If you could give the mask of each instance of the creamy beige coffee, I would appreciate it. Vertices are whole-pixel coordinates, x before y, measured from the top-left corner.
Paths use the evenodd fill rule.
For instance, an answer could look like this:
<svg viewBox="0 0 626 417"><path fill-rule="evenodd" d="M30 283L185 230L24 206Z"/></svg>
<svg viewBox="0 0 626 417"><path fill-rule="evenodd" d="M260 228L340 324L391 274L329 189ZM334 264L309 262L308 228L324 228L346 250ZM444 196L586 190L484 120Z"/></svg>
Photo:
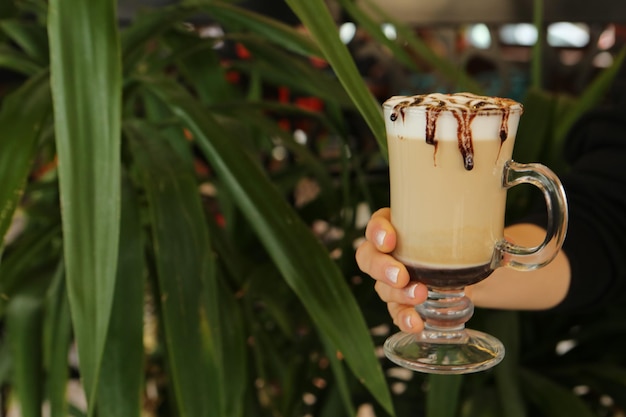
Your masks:
<svg viewBox="0 0 626 417"><path fill-rule="evenodd" d="M398 233L398 241L394 256L410 268L416 269L417 279L428 281L427 277L420 277L420 271L449 271L458 278L465 273L469 281L476 281L491 273L491 262L496 244L503 236L506 190L502 187L503 166L511 157L522 106L513 100L461 93L452 95L434 94L390 98L383 105L389 152L391 207L391 220Z"/></svg>

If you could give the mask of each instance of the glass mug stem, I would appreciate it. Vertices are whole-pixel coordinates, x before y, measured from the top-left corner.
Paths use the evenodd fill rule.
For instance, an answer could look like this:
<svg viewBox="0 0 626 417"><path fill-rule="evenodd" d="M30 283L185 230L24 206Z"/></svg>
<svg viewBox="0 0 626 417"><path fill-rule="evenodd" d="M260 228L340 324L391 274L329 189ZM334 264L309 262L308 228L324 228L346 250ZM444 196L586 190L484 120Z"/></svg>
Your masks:
<svg viewBox="0 0 626 417"><path fill-rule="evenodd" d="M467 339L467 334L465 331L465 324L471 317L474 311L474 307L470 299L465 296L463 288L455 289L445 289L429 288L428 297L426 301L420 305L416 306L416 310L420 315L424 322L424 329L421 337L426 341L434 341L440 343L466 343Z"/></svg>

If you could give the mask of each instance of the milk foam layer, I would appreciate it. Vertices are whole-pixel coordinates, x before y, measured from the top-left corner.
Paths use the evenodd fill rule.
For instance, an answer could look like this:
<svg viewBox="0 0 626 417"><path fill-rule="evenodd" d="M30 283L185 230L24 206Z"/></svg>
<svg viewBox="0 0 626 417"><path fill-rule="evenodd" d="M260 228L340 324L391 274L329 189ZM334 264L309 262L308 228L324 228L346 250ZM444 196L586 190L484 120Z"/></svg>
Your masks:
<svg viewBox="0 0 626 417"><path fill-rule="evenodd" d="M444 94L434 93L425 95L403 96L393 96L383 104L388 134L410 140L424 140L435 147L439 141L452 141L457 142L467 170L473 169L473 142L477 140L498 140L504 142L509 136L509 132L516 132L520 116L523 110L522 105L511 99L481 96L469 93Z"/></svg>
<svg viewBox="0 0 626 417"><path fill-rule="evenodd" d="M434 107L444 107L448 110L457 109L463 111L471 111L481 114L498 113L504 108L521 111L522 107L521 104L511 99L505 98L486 96L482 96L465 92L450 94L434 93L409 96L395 96L388 99L384 104L385 107L403 107L410 110L433 108Z"/></svg>
<svg viewBox="0 0 626 417"><path fill-rule="evenodd" d="M396 135L408 140L414 139L424 140L424 133L416 134L416 132L426 132L427 123L425 113L423 110L419 112L412 111L410 116L405 116L405 122L397 121L387 129L389 133ZM494 114L488 114L473 119L470 127L473 140L492 140L499 137L501 127L502 115ZM442 112L436 120L435 133L434 139L437 141L458 141L458 120L449 112ZM505 131L509 132L516 129L519 119L519 115L509 115ZM386 111L384 116L388 118L391 113Z"/></svg>

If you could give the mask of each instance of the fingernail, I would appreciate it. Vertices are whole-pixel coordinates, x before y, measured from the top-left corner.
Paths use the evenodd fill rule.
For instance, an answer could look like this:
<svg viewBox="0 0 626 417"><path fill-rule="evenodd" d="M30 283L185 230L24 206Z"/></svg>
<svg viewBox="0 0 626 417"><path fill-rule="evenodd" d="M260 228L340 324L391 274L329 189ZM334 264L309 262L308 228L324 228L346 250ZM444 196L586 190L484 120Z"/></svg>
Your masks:
<svg viewBox="0 0 626 417"><path fill-rule="evenodd" d="M375 236L375 241L376 245L380 247L381 246L384 244L384 240L386 236L386 231L382 230L381 230L377 232Z"/></svg>
<svg viewBox="0 0 626 417"><path fill-rule="evenodd" d="M387 267L385 271L385 275L388 280L395 284L398 280L399 268L395 267Z"/></svg>
<svg viewBox="0 0 626 417"><path fill-rule="evenodd" d="M408 316L405 316L404 321L407 328L411 328L413 327L412 322L411 316L410 315L406 315Z"/></svg>
<svg viewBox="0 0 626 417"><path fill-rule="evenodd" d="M418 285L417 283L414 284L409 286L404 290L406 295L410 298L415 298L415 292Z"/></svg>

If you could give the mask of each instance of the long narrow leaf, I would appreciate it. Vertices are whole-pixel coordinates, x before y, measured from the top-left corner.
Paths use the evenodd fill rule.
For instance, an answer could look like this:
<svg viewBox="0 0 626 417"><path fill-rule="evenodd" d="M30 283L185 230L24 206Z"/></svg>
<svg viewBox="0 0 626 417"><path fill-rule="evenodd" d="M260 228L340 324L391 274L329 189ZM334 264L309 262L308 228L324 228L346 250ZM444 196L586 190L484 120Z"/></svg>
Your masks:
<svg viewBox="0 0 626 417"><path fill-rule="evenodd" d="M260 34L266 39L291 51L304 55L321 56L321 52L317 45L299 31L292 27L281 22L222 1L205 1L202 8L212 16L231 30L244 29Z"/></svg>
<svg viewBox="0 0 626 417"><path fill-rule="evenodd" d="M509 311L489 311L485 316L486 323L485 327L488 333L492 334L500 339L506 347L506 355L504 359L493 371L495 375L497 389L499 394L500 403L503 414L509 417L526 417L526 408L521 389L519 379L520 347L520 339L519 334L520 330L519 315L517 312Z"/></svg>
<svg viewBox="0 0 626 417"><path fill-rule="evenodd" d="M387 147L385 129L382 112L378 103L366 86L346 46L341 42L336 25L324 1L320 0L286 0L286 2L297 15L316 40L325 57L332 67L341 83L368 125L377 141L382 153L386 159Z"/></svg>
<svg viewBox="0 0 626 417"><path fill-rule="evenodd" d="M7 313L7 322L12 352L14 372L14 385L20 405L21 415L25 417L40 417L40 412L43 396L42 375L43 375L41 351L42 318L41 299L20 295L13 300Z"/></svg>
<svg viewBox="0 0 626 417"><path fill-rule="evenodd" d="M4 32L32 59L39 65L48 65L48 43L45 30L42 26L32 23L28 23L17 20L6 20L0 22L0 29Z"/></svg>
<svg viewBox="0 0 626 417"><path fill-rule="evenodd" d="M237 134L241 127L237 118L241 112L245 112L248 125L257 127L263 131L268 133L271 138L280 138L281 144L294 154L298 161L308 173L314 176L319 183L321 190L321 198L329 209L336 209L338 205L337 197L333 191L333 185L331 176L328 170L309 148L298 143L294 140L293 135L280 128L279 125L262 114L259 108L249 103L241 102L231 108L219 107L211 107L221 114L227 114L232 119L232 123L229 127L233 134ZM306 114L303 110L299 113L295 112L293 113L308 117L318 116L313 114ZM260 108L274 109L279 112L281 108L269 106L264 106ZM282 110L288 109L285 105ZM327 124L332 130L332 125Z"/></svg>
<svg viewBox="0 0 626 417"><path fill-rule="evenodd" d="M201 148L220 178L226 185L285 279L303 303L319 329L344 356L348 364L357 377L370 391L387 411L392 412L391 398L365 322L356 302L339 270L329 257L327 252L259 169L257 164L237 145L237 139L229 136L216 122L201 109L197 102L178 86L166 80L151 80L147 86L170 107L188 126Z"/></svg>
<svg viewBox="0 0 626 417"><path fill-rule="evenodd" d="M34 62L22 53L6 47L5 45L0 45L0 68L6 69L28 76L35 75L42 67Z"/></svg>
<svg viewBox="0 0 626 417"><path fill-rule="evenodd" d="M114 416L137 417L141 416L143 369L143 299L144 289L143 246L141 236L141 225L138 205L135 194L128 179L124 178L122 190L122 208L118 265L114 299L103 359L103 365L99 383L99 392L96 407L100 416Z"/></svg>
<svg viewBox="0 0 626 417"><path fill-rule="evenodd" d="M45 120L52 112L48 76L46 71L32 78L19 89L10 95L4 98L0 115L0 125L2 129L0 136L0 176L2 183L0 190L0 238L3 238L12 220L13 214L22 194L34 155L36 142L44 125Z"/></svg>
<svg viewBox="0 0 626 417"><path fill-rule="evenodd" d="M441 375L433 374L428 376L428 394L426 404L426 417L453 417L457 415L460 400L461 388L463 380L463 375Z"/></svg>
<svg viewBox="0 0 626 417"><path fill-rule="evenodd" d="M269 44L262 38L242 35L229 37L244 44L256 59L233 65L245 70L248 65L264 79L276 85L284 85L297 92L302 92L326 100L330 100L344 107L351 108L352 103L339 83L337 79L325 73L321 73L306 62L296 58Z"/></svg>
<svg viewBox="0 0 626 417"><path fill-rule="evenodd" d="M60 238L60 227L55 224L45 228L38 228L32 231L26 230L17 242L13 244L11 252L5 257L0 269L0 295L0 318L4 313L7 304L13 297L21 292L24 287L30 285L31 281L37 277L32 274L30 270L33 265L48 264L55 262L59 255L57 251L53 250L54 246L54 242Z"/></svg>
<svg viewBox="0 0 626 417"><path fill-rule="evenodd" d="M40 417L41 407L43 400L43 351L42 347L43 325L43 301L45 292L50 282L50 273L46 271L32 270L30 274L37 275L37 279L33 280L17 296L12 299L7 311L7 317L8 335L12 350L14 374L14 383L19 401L22 417Z"/></svg>
<svg viewBox="0 0 626 417"><path fill-rule="evenodd" d="M65 284L65 275L64 264L60 262L49 289L45 306L46 312L44 319L44 346L45 352L44 363L47 374L47 398L50 408L50 417L67 417L66 387L69 378L68 355L71 339L71 320Z"/></svg>
<svg viewBox="0 0 626 417"><path fill-rule="evenodd" d="M433 68L434 72L442 76L457 89L463 91L468 91L480 94L482 90L479 84L468 75L463 68L447 58L439 56L430 46L416 35L411 27L404 23L392 18L383 8L371 1L365 3L372 10L374 15L384 22L393 24L398 34L398 41L390 41L384 34L380 28L380 24L376 27L374 21L360 9L346 0L341 0L341 4L362 24L367 28L369 33L379 42L388 47L393 52L394 56L410 68L416 69L415 60L406 52L407 48L419 56Z"/></svg>
<svg viewBox="0 0 626 417"><path fill-rule="evenodd" d="M215 268L211 252L207 228L194 176L182 159L173 152L163 137L147 124L136 122L125 127L148 203L154 254L158 278L163 324L167 348L172 387L181 417L210 416L223 416L221 357L219 350L217 291L214 273Z"/></svg>
<svg viewBox="0 0 626 417"><path fill-rule="evenodd" d="M127 28L122 32L121 37L124 71L126 73L130 71L136 62L132 58L141 55L142 49L146 48L146 43L156 37L176 23L180 21L194 12L196 7L177 6L171 7L166 7L155 10L148 13L139 14L136 21L133 25Z"/></svg>
<svg viewBox="0 0 626 417"><path fill-rule="evenodd" d="M175 53L176 60L182 76L194 87L203 103L221 103L231 100L237 96L235 87L226 82L226 70L220 63L220 57L214 49L214 44L193 34L170 31L165 39L169 46ZM218 80L223 82L215 82Z"/></svg>
<svg viewBox="0 0 626 417"><path fill-rule="evenodd" d="M228 376L228 383L223 385L223 399L224 415L231 417L245 417L244 408L244 401L246 392L249 388L248 361L247 357L246 340L247 336L245 323L243 319L241 309L235 297L225 285L221 285L219 291L219 314L222 345L228 347L222 351L222 367Z"/></svg>
<svg viewBox="0 0 626 417"><path fill-rule="evenodd" d="M581 417L591 417L597 415L589 409L582 400L570 390L537 373L527 370L522 370L521 374L522 378L523 388L530 401L541 414L546 417L574 416Z"/></svg>
<svg viewBox="0 0 626 417"><path fill-rule="evenodd" d="M326 353L335 376L336 389L339 395L346 414L352 416L356 414L354 406L352 403L348 381L344 364L338 358L336 353L333 349L334 347L326 338L322 336L322 341L326 350Z"/></svg>
<svg viewBox="0 0 626 417"><path fill-rule="evenodd" d="M97 384L112 304L117 264L120 208L120 166L121 72L120 45L117 26L116 2L112 0L51 0L49 6L48 26L51 58L51 74L59 168L59 174L68 293L79 352L82 379L89 404L89 414L93 415Z"/></svg>

